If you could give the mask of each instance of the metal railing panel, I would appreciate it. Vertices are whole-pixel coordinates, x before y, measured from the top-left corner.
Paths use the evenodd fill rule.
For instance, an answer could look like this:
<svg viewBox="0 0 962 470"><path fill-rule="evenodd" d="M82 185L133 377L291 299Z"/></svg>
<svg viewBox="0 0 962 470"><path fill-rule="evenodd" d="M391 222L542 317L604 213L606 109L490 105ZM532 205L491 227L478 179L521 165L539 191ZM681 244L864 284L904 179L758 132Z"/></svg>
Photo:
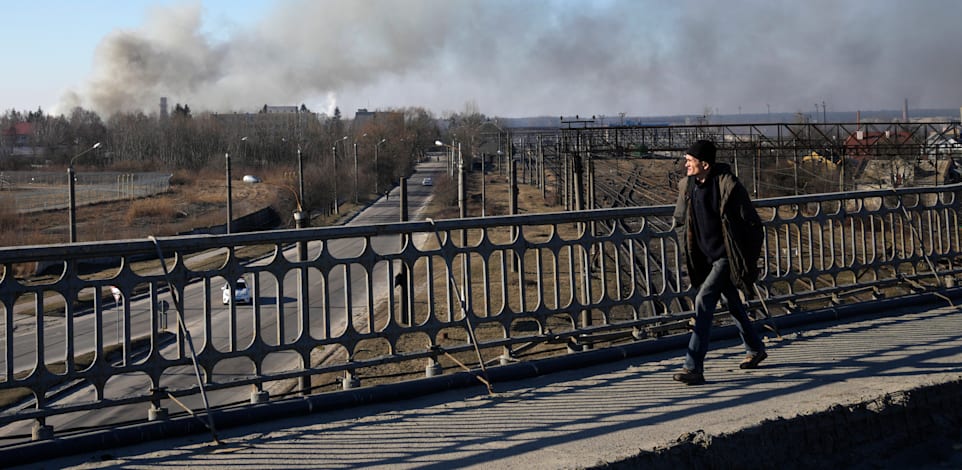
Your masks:
<svg viewBox="0 0 962 470"><path fill-rule="evenodd" d="M357 369L385 363L437 358L437 346L454 353L475 347L467 340L467 318L474 327L498 332L478 339L481 349L500 348L509 353L535 342L577 341L592 335L619 334L681 321L691 310L692 292L671 224L672 206L661 206L374 225L284 230L216 236L204 235L0 249L1 390L26 389L36 398L0 412L0 426L32 419L41 422L78 411L130 405L165 403L171 397L190 397L201 391L195 381L178 379L192 374L191 338L206 389L217 392L252 386L259 391L270 383L334 372L353 374ZM767 302L791 312L802 299L835 298L904 281L939 280L959 273L959 185L810 195L755 201L767 230L758 285ZM233 288L241 277L252 291L252 304L223 303L223 284ZM95 391L82 401L60 401L60 391L66 384ZM27 266L41 266L48 274L42 277L16 276ZM112 385L133 376L136 387L120 395ZM404 336L424 337L423 347L402 346ZM262 246L263 258L250 258L248 247ZM291 253L300 243L307 247L304 260ZM371 344L386 345L386 354L372 354ZM182 315L187 330L178 327L178 314ZM164 270L156 253L164 253ZM320 352L326 361L311 361Z"/></svg>

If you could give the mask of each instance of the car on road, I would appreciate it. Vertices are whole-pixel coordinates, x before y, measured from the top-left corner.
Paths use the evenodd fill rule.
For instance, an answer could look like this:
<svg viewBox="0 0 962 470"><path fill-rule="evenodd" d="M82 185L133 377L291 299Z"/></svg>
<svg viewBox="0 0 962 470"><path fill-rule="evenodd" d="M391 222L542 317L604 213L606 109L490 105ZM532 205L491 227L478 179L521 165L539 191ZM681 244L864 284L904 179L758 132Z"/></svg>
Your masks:
<svg viewBox="0 0 962 470"><path fill-rule="evenodd" d="M232 296L231 293L231 288L229 283L225 283L222 289L222 303L227 306L232 300L238 303L251 303L252 301L251 293L244 278L238 278L235 284L235 289Z"/></svg>
<svg viewBox="0 0 962 470"><path fill-rule="evenodd" d="M423 178L421 183L423 187L424 186L432 186L433 184L433 179L430 177L426 177L424 178Z"/></svg>

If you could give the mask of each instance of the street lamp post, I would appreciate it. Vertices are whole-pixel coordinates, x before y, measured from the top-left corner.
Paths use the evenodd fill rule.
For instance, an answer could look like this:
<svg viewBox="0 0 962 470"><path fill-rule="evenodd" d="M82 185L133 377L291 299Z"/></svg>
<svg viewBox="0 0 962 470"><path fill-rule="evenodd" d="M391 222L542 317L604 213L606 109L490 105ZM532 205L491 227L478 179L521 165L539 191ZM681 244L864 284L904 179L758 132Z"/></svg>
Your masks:
<svg viewBox="0 0 962 470"><path fill-rule="evenodd" d="M303 209L302 201L294 191L292 188L285 184L281 186L289 190L295 197L296 207L293 216L295 224L295 228L300 229L305 228L308 217L308 213ZM305 241L298 241L297 243L298 261L302 261L306 260L307 248Z"/></svg>
<svg viewBox="0 0 962 470"><path fill-rule="evenodd" d="M460 142L457 146L444 143L437 139L434 145L447 147L451 149L451 156L450 163L452 170L456 164L458 175L457 174L459 218L464 218L467 216L466 203L465 169L463 164L463 160ZM463 256L461 262L462 268L461 278L462 280L461 291L462 298L466 293L468 274L468 258ZM463 227L460 231L460 244L462 247L467 246L467 232ZM457 158L455 161L455 151L457 151Z"/></svg>
<svg viewBox="0 0 962 470"><path fill-rule="evenodd" d="M296 146L297 168L298 190L295 195L298 201L304 201L304 186L303 171L302 148L301 143L297 141ZM281 141L286 143L289 142L287 138L281 138ZM299 206L298 211L301 210Z"/></svg>
<svg viewBox="0 0 962 470"><path fill-rule="evenodd" d="M332 173L333 187L333 206L332 210L336 215L337 211L337 203L336 174L336 141L332 146L332 163L333 169Z"/></svg>
<svg viewBox="0 0 962 470"><path fill-rule="evenodd" d="M379 194L379 178L378 155L378 149L381 144L385 143L387 139L383 138L375 144L374 151L374 189L375 199Z"/></svg>
<svg viewBox="0 0 962 470"><path fill-rule="evenodd" d="M486 185L485 181L486 177L485 173L486 167L486 154L482 153L481 156L481 203L482 201L481 210L481 216L484 217L486 216Z"/></svg>
<svg viewBox="0 0 962 470"><path fill-rule="evenodd" d="M338 194L337 181L336 151L337 143L345 140L349 137L345 136L335 141L332 146L332 158L333 200L333 214L339 214Z"/></svg>
<svg viewBox="0 0 962 470"><path fill-rule="evenodd" d="M226 151L225 156L226 178L227 206L227 213L226 234L231 234L232 230L233 211L232 204L232 187L231 164L230 153ZM247 141L247 137L245 136L240 139L243 143Z"/></svg>
<svg viewBox="0 0 962 470"><path fill-rule="evenodd" d="M455 145L447 144L439 140L435 140L435 146L442 146L448 148L450 151L450 153L446 152L446 167L449 175L453 176L454 166L454 159Z"/></svg>
<svg viewBox="0 0 962 470"><path fill-rule="evenodd" d="M461 154L461 143L458 141L457 150L457 165L459 188L459 194L458 201L459 199L460 218L466 218L466 196L465 171L462 152Z"/></svg>
<svg viewBox="0 0 962 470"><path fill-rule="evenodd" d="M231 165L230 153L225 151L226 184L226 209L227 213L226 230L226 234L231 234L232 217L232 198Z"/></svg>
<svg viewBox="0 0 962 470"><path fill-rule="evenodd" d="M97 141L94 145L71 158L69 162L67 171L68 175L68 186L69 190L68 194L69 198L69 209L68 213L69 219L69 238L70 243L76 242L76 216L75 193L75 174L73 164L76 159L85 154L100 147L101 143Z"/></svg>
<svg viewBox="0 0 962 470"><path fill-rule="evenodd" d="M304 199L304 187L303 168L302 151L301 146L298 142L297 149L298 178L298 196L299 200L303 203Z"/></svg>
<svg viewBox="0 0 962 470"><path fill-rule="evenodd" d="M450 148L452 157L451 162L453 168L456 166L458 173L458 196L460 217L466 217L466 187L464 181L464 175L465 171L460 141L456 144L458 146L446 144L437 139L434 145L441 146Z"/></svg>
<svg viewBox="0 0 962 470"><path fill-rule="evenodd" d="M449 146L450 150L448 161L449 176L453 176L456 168L455 149L454 145Z"/></svg>
<svg viewBox="0 0 962 470"><path fill-rule="evenodd" d="M356 139L353 143L353 161L354 165L353 192L353 200L356 205L358 202L358 166L357 143Z"/></svg>
<svg viewBox="0 0 962 470"><path fill-rule="evenodd" d="M465 217L466 210L464 201L466 192L463 181L464 177L464 171L463 156L461 152L461 144L459 141L456 146L454 145L446 144L437 139L434 145L447 147L451 149L450 167L452 171L457 170L459 174L458 176L459 188L459 203L461 218Z"/></svg>

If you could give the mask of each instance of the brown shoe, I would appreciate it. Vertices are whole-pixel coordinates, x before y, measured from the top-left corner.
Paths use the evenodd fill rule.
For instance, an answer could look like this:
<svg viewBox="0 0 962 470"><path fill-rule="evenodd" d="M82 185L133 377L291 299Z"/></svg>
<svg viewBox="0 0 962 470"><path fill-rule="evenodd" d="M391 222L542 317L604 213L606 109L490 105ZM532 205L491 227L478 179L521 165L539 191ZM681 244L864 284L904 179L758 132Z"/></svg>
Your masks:
<svg viewBox="0 0 962 470"><path fill-rule="evenodd" d="M748 354L744 360L739 364L740 369L753 369L757 368L760 363L768 357L767 352L763 351L755 354Z"/></svg>
<svg viewBox="0 0 962 470"><path fill-rule="evenodd" d="M704 384L705 380L702 372L697 372L688 370L687 368L683 368L681 372L673 375L673 380L681 382L687 385L697 385Z"/></svg>

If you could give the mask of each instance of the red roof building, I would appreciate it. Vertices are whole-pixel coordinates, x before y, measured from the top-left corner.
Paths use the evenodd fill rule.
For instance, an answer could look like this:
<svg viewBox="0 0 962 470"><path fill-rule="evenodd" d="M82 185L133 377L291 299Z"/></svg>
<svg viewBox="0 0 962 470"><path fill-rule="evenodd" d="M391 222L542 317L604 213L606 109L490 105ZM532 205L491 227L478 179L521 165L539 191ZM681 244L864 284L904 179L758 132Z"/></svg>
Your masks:
<svg viewBox="0 0 962 470"><path fill-rule="evenodd" d="M28 122L17 122L2 132L3 144L14 147L22 147L29 146L31 137L33 136L34 130L33 124Z"/></svg>
<svg viewBox="0 0 962 470"><path fill-rule="evenodd" d="M900 150L909 148L911 154L916 155L918 146L913 140L912 133L905 131L900 131L893 133L889 131L882 132L876 131L860 131L848 135L845 144L846 157L858 160L885 155L904 154Z"/></svg>

